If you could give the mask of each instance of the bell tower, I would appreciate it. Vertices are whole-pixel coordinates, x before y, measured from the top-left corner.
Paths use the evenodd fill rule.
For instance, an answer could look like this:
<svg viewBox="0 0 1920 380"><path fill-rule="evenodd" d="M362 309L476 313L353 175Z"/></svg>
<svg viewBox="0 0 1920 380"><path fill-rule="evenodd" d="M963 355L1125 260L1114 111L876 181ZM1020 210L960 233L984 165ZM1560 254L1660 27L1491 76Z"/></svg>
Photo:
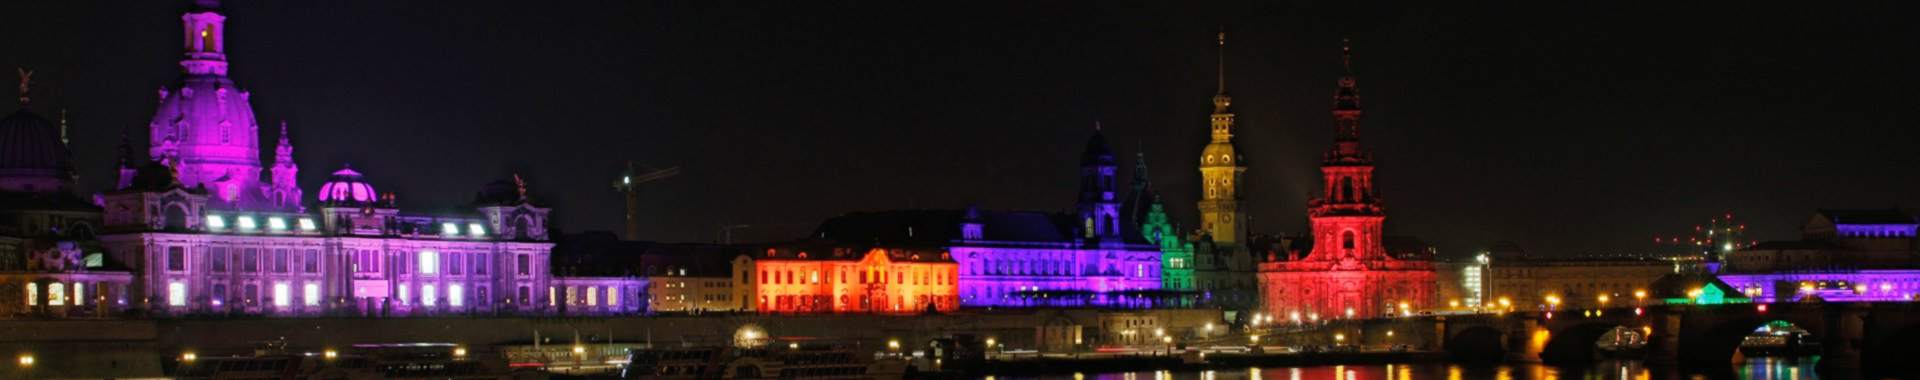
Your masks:
<svg viewBox="0 0 1920 380"><path fill-rule="evenodd" d="M1343 45L1342 55L1345 73L1338 81L1332 113L1336 126L1334 146L1324 155L1322 164L1323 182L1322 195L1309 201L1308 210L1311 227L1316 239L1313 250L1306 260L1371 261L1389 259L1382 243L1384 207L1372 181L1374 165L1370 155L1361 147L1358 132L1362 111L1355 78L1351 69L1351 45Z"/></svg>
<svg viewBox="0 0 1920 380"><path fill-rule="evenodd" d="M1203 150L1200 163L1203 185L1202 199L1197 203L1202 219L1202 230L1210 235L1215 245L1222 248L1238 247L1246 234L1247 216L1241 204L1242 199L1237 189L1246 168L1243 163L1243 158L1233 143L1234 115L1230 110L1231 99L1224 86L1224 59L1225 31L1217 35L1219 54L1217 93L1212 99L1214 110L1210 118L1211 141Z"/></svg>

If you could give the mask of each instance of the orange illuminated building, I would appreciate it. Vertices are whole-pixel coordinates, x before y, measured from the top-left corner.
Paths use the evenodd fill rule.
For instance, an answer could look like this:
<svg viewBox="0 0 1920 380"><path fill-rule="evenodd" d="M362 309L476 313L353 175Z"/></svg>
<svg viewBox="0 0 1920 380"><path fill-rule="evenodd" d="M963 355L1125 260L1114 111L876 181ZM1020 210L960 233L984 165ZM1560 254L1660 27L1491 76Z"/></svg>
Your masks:
<svg viewBox="0 0 1920 380"><path fill-rule="evenodd" d="M958 266L947 251L882 248L865 249L834 247L811 249L787 247L768 249L752 259L753 272L749 278L757 299L756 309L763 313L918 313L932 309L944 312L956 310L959 304L957 280Z"/></svg>

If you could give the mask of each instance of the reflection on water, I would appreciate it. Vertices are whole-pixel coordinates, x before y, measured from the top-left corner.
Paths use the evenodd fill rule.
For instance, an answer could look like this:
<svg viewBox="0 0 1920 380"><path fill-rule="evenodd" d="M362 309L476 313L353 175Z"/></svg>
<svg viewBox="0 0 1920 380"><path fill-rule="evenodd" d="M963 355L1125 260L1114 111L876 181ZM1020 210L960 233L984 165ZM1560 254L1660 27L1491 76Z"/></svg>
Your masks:
<svg viewBox="0 0 1920 380"><path fill-rule="evenodd" d="M1745 364L1732 367L1722 372L1706 372L1665 368L1647 368L1637 361L1602 361L1589 368L1563 368L1534 364L1517 364L1493 366L1470 366L1451 364L1332 365L1327 366L1250 368L1244 370L1158 371L1096 373L1038 376L988 376L987 380L1141 380L1149 378L1156 380L1476 380L1480 379L1511 380L1708 380L1730 379L1751 380L1847 380L1857 378L1853 376L1822 376L1815 373L1813 359L1750 358Z"/></svg>

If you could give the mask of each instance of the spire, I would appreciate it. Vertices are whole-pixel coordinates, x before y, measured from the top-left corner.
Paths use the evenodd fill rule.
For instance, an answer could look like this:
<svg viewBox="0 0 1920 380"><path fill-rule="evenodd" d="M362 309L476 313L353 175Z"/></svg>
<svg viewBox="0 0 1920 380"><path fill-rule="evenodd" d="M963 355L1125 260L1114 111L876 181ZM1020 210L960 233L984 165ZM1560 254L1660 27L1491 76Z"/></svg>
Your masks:
<svg viewBox="0 0 1920 380"><path fill-rule="evenodd" d="M283 119L280 124L280 130L278 144L276 148L275 164L283 166L288 165L292 165L292 154L293 148L290 142L290 136L287 122Z"/></svg>
<svg viewBox="0 0 1920 380"><path fill-rule="evenodd" d="M63 146L70 146L69 131L69 126L66 109L62 108L60 111L59 129L61 142Z"/></svg>
<svg viewBox="0 0 1920 380"><path fill-rule="evenodd" d="M1224 75L1225 71L1224 66L1225 55L1224 50L1226 39L1226 34L1223 26L1217 34L1218 55L1217 68L1217 93L1222 95L1226 94Z"/></svg>
<svg viewBox="0 0 1920 380"><path fill-rule="evenodd" d="M1226 114L1231 104L1231 98L1227 93L1225 86L1225 71L1224 67L1226 34L1223 27L1217 34L1218 57L1217 70L1217 92L1213 99L1213 103L1215 107L1214 114Z"/></svg>
<svg viewBox="0 0 1920 380"><path fill-rule="evenodd" d="M1143 150L1137 150L1136 157L1136 164L1132 174L1132 191L1136 193L1140 193L1148 190L1151 186L1148 174L1146 157Z"/></svg>
<svg viewBox="0 0 1920 380"><path fill-rule="evenodd" d="M19 83L18 88L19 98L18 96L19 103L23 108L30 103L30 89L31 77L35 72L17 66L16 70L19 76Z"/></svg>
<svg viewBox="0 0 1920 380"><path fill-rule="evenodd" d="M1362 115L1361 104L1357 89L1357 82L1352 67L1352 52L1350 40L1343 38L1342 55L1343 74L1338 81L1338 86L1334 95L1334 108L1332 112L1338 127L1336 138L1343 140L1358 140L1358 121Z"/></svg>

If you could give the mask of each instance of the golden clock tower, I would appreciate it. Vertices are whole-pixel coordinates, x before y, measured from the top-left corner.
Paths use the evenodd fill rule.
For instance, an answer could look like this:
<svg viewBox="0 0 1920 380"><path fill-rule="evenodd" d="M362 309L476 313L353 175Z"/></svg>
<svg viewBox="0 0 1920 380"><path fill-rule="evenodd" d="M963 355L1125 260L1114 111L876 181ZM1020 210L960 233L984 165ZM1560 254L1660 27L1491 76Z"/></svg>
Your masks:
<svg viewBox="0 0 1920 380"><path fill-rule="evenodd" d="M1213 98L1214 110L1210 118L1211 142L1203 149L1200 167L1203 179L1203 192L1198 207L1202 217L1202 227L1210 236L1217 247L1238 247L1246 234L1246 215L1240 203L1241 199L1237 188L1246 169L1242 157L1232 142L1234 121L1234 114L1230 112L1231 99L1224 87L1224 55L1225 33L1221 32L1217 37L1220 54L1218 92Z"/></svg>

